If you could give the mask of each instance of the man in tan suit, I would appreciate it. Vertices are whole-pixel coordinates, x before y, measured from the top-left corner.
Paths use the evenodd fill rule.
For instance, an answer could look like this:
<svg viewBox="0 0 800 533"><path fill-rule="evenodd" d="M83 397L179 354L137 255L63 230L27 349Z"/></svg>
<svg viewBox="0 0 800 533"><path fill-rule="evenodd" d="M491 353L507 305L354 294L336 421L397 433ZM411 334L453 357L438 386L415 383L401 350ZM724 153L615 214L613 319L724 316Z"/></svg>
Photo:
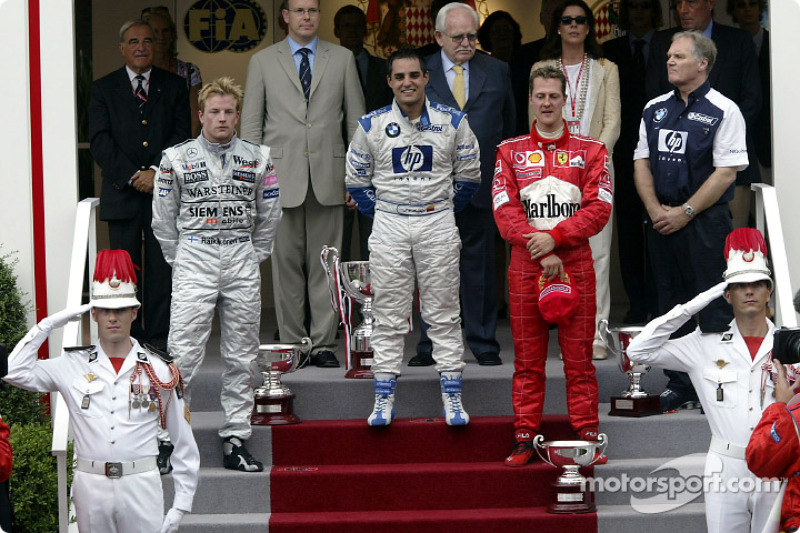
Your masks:
<svg viewBox="0 0 800 533"><path fill-rule="evenodd" d="M310 309L310 336L314 346L310 362L320 367L338 367L339 363L334 354L337 321L331 305L324 269L320 266L319 255L323 245L341 247L345 197L344 160L347 146L357 126L357 119L365 113L364 99L353 55L349 50L317 38L321 10L319 0L289 0L283 4L282 15L288 26L287 38L254 55L249 62L241 129L242 139L269 145L278 176L283 210L283 217L278 229L273 256L273 282L281 342L298 343L306 334L305 318L306 298ZM345 124L348 139L342 138Z"/></svg>

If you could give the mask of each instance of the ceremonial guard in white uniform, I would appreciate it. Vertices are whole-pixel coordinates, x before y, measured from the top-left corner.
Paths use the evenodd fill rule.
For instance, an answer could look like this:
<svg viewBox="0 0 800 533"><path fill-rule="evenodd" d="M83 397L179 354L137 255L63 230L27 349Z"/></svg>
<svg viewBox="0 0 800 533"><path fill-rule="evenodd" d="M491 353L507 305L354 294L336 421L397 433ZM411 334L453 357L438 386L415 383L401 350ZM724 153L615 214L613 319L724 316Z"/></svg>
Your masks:
<svg viewBox="0 0 800 533"><path fill-rule="evenodd" d="M199 453L190 425L190 414L183 401L183 386L180 373L167 354L139 344L129 333L140 305L135 296L136 278L128 253L119 249L98 253L90 303L75 309L64 310L44 319L30 330L9 356L9 373L4 379L15 386L38 392L61 392L71 416L77 462L73 483L73 494L79 531L85 532L120 533L175 533L184 513L190 512L197 484ZM59 357L42 361L37 358L37 351L52 331L90 310L92 317L98 324L99 345L71 348ZM172 457L175 494L172 509L163 517L164 502L160 475L156 465L158 426L169 429L175 449Z"/></svg>

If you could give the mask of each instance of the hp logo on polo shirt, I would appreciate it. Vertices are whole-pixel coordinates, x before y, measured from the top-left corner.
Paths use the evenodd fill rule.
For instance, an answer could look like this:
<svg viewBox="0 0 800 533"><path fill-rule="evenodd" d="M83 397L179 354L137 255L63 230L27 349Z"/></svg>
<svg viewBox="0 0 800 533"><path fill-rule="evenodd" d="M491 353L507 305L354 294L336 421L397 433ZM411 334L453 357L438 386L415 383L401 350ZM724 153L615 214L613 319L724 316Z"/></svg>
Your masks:
<svg viewBox="0 0 800 533"><path fill-rule="evenodd" d="M684 154L686 150L686 145L688 137L688 132L684 131L677 131L663 129L659 130L658 147L659 152L664 152L678 154Z"/></svg>
<svg viewBox="0 0 800 533"><path fill-rule="evenodd" d="M419 146L414 145L406 147L392 148L392 157L393 171L397 174L413 172L424 172L432 170L433 146Z"/></svg>

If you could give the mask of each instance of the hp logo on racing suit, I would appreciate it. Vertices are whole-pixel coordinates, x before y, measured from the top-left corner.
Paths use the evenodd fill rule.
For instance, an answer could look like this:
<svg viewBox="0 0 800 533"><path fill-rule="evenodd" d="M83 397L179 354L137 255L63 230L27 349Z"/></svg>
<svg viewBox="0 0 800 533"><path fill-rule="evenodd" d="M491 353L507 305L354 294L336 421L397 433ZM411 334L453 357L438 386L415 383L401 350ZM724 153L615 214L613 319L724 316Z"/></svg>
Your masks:
<svg viewBox="0 0 800 533"><path fill-rule="evenodd" d="M433 146L417 146L414 145L406 147L392 148L392 156L393 172L399 174L413 172L424 172L432 170Z"/></svg>
<svg viewBox="0 0 800 533"><path fill-rule="evenodd" d="M660 152L664 152L676 154L681 154L685 153L688 133L684 131L663 130L659 130L658 149Z"/></svg>

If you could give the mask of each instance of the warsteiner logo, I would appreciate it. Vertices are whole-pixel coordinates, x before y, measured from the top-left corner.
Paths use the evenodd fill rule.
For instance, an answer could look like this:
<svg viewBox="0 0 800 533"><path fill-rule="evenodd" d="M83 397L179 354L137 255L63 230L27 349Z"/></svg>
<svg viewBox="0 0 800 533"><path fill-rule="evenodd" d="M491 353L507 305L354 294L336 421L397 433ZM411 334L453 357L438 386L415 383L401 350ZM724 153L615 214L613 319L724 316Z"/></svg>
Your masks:
<svg viewBox="0 0 800 533"><path fill-rule="evenodd" d="M198 0L188 10L184 19L184 29L186 37L194 47L204 52L216 53L226 50L233 52L244 52L256 47L263 39L267 30L267 19L261 6L255 0Z"/></svg>

